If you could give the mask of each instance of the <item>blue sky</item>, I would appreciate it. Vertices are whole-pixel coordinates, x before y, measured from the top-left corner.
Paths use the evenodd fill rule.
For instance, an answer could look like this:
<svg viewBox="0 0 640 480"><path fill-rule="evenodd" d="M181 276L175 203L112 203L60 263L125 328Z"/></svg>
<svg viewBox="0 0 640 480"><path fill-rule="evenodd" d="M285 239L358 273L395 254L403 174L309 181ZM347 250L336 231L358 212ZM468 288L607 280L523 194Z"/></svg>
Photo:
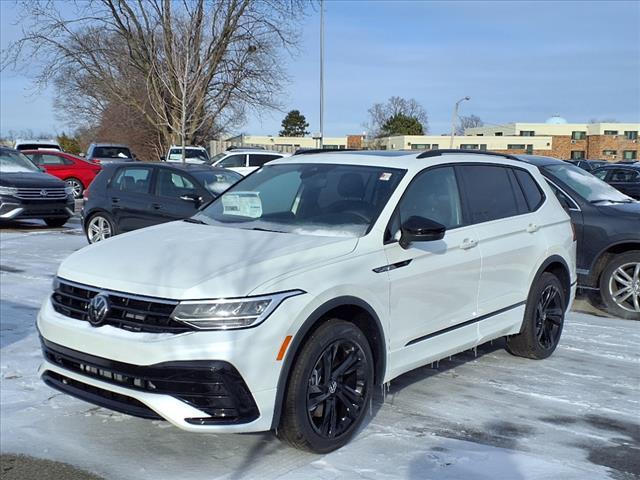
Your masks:
<svg viewBox="0 0 640 480"><path fill-rule="evenodd" d="M501 124L515 121L541 122L556 113L573 122L585 122L592 118L614 118L620 121L640 122L640 2L592 1L545 2L505 1L490 2L382 1L350 1L326 0L325 5L325 136L362 133L368 107L393 95L416 98L429 112L431 134L448 132L453 102L467 94L473 98L462 105L460 114L476 114L489 124ZM34 94L30 80L23 75L4 71L0 76L0 131L31 129L35 132L60 132L68 127L53 114L51 89ZM312 131L318 130L319 14L316 8L304 22L300 52L282 63L290 79L281 98L285 110L296 108L306 115ZM251 113L246 124L235 133L277 134L284 113L278 112ZM2 48L20 33L13 25L17 13L14 3L2 1L0 5L0 37Z"/></svg>

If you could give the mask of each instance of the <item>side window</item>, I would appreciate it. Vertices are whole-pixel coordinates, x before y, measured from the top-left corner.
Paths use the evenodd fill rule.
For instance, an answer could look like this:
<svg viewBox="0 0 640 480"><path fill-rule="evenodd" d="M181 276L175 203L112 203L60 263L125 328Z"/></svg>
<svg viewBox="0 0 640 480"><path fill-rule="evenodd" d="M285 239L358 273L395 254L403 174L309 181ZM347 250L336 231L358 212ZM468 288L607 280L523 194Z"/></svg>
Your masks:
<svg viewBox="0 0 640 480"><path fill-rule="evenodd" d="M616 169L611 172L610 181L615 182L627 183L637 181L637 173L629 169Z"/></svg>
<svg viewBox="0 0 640 480"><path fill-rule="evenodd" d="M601 169L603 170L599 170L593 173L593 175L602 180L604 180L607 174L607 170L605 169Z"/></svg>
<svg viewBox="0 0 640 480"><path fill-rule="evenodd" d="M246 164L246 154L235 154L237 155L232 155L222 160L217 166L229 168L240 167L244 167Z"/></svg>
<svg viewBox="0 0 640 480"><path fill-rule="evenodd" d="M159 170L157 182L157 194L161 196L170 197L179 197L188 194L197 194L197 188L191 180L185 176L176 172L164 168Z"/></svg>
<svg viewBox="0 0 640 480"><path fill-rule="evenodd" d="M580 210L577 204L567 195L559 189L553 184L549 182L547 182L560 203L564 208L569 209L576 210Z"/></svg>
<svg viewBox="0 0 640 480"><path fill-rule="evenodd" d="M534 211L542 204L544 197L538 185L528 172L518 169L513 169L514 172L527 201L529 211Z"/></svg>
<svg viewBox="0 0 640 480"><path fill-rule="evenodd" d="M60 156L48 154L42 154L42 165L66 165L74 163Z"/></svg>
<svg viewBox="0 0 640 480"><path fill-rule="evenodd" d="M258 154L249 154L249 166L255 166L259 167L263 165L269 161L280 158L282 157L280 155Z"/></svg>
<svg viewBox="0 0 640 480"><path fill-rule="evenodd" d="M149 193L150 180L151 174L151 169L142 167L126 167L128 168L123 168L118 171L111 185L113 189L125 192L138 193Z"/></svg>
<svg viewBox="0 0 640 480"><path fill-rule="evenodd" d="M43 163L42 154L29 154L27 155L26 155L32 162L38 166L42 166Z"/></svg>
<svg viewBox="0 0 640 480"><path fill-rule="evenodd" d="M399 218L395 220L396 225L391 227L391 234L395 235L402 221L406 220L412 216L417 216L425 218L441 223L448 229L456 228L463 224L461 202L454 167L439 167L419 173L406 190L398 206Z"/></svg>
<svg viewBox="0 0 640 480"><path fill-rule="evenodd" d="M509 168L499 166L483 165L465 165L459 167L464 183L470 211L470 218L473 224L514 216L519 214L514 190L509 179Z"/></svg>

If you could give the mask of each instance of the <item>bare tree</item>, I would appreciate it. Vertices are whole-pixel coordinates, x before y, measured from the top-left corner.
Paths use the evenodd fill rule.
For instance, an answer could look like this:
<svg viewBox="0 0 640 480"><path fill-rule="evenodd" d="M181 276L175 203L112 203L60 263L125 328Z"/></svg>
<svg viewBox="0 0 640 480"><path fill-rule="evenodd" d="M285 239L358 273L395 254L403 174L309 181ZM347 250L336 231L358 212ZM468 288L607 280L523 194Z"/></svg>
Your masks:
<svg viewBox="0 0 640 480"><path fill-rule="evenodd" d="M469 128L480 127L484 125L484 123L481 118L473 114L468 116L459 116L459 120L456 129L456 135L464 135L465 131Z"/></svg>
<svg viewBox="0 0 640 480"><path fill-rule="evenodd" d="M304 13L305 0L74 0L72 16L66 17L55 1L24 0L23 5L23 37L10 45L3 53L3 67L16 66L26 57L39 60L36 82L41 85L53 81L60 95L56 104L61 112L81 122L97 124L107 110L113 106L130 108L146 123L156 129L159 152L171 143L199 143L243 120L246 110L278 107L278 95L285 80L281 71L281 51L295 48L297 40L296 20Z"/></svg>
<svg viewBox="0 0 640 480"><path fill-rule="evenodd" d="M416 119L420 123L425 134L429 132L428 121L428 116L426 110L414 99L406 99L396 96L392 96L384 103L377 103L368 109L369 120L364 124L370 138L378 138L382 134L385 123L392 118L400 115Z"/></svg>

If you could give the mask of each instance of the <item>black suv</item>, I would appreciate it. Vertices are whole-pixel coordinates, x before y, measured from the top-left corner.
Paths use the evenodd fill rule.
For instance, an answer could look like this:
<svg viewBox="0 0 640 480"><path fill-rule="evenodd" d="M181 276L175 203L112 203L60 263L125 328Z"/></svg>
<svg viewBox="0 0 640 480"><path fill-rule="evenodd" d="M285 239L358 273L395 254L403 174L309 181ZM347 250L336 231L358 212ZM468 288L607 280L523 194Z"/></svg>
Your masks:
<svg viewBox="0 0 640 480"><path fill-rule="evenodd" d="M72 187L66 187L64 182L43 172L25 156L18 151L10 148L0 147L0 221L5 221L23 219L43 219L48 226L57 227L63 226L74 213L74 200Z"/></svg>
<svg viewBox="0 0 640 480"><path fill-rule="evenodd" d="M136 162L102 164L102 170L91 184L90 189L85 190L85 204L82 211L83 225L89 243L95 243L117 234L165 222L192 217L201 205L209 202L243 177L232 171L203 165Z"/></svg>
<svg viewBox="0 0 640 480"><path fill-rule="evenodd" d="M611 185L623 193L633 198L640 200L640 163L620 163L616 164L608 165L596 169L591 172L592 174Z"/></svg>
<svg viewBox="0 0 640 480"><path fill-rule="evenodd" d="M640 320L640 204L589 173L568 163L549 157L518 155L520 159L537 166L550 183L561 203L571 216L577 234L577 268L579 289L587 292L592 303L618 317Z"/></svg>

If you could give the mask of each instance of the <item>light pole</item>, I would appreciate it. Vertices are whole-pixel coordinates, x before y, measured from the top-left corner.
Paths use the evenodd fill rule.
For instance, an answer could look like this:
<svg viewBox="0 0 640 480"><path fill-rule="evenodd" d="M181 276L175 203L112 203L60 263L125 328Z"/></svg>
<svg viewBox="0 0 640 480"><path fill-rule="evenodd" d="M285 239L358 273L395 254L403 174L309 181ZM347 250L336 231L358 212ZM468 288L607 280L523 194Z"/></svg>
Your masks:
<svg viewBox="0 0 640 480"><path fill-rule="evenodd" d="M323 143L324 131L323 127L324 105L324 77L323 73L324 55L324 0L321 0L320 3L320 133L319 148L323 150Z"/></svg>
<svg viewBox="0 0 640 480"><path fill-rule="evenodd" d="M450 147L452 149L454 145L454 141L455 129L458 116L458 109L461 102L470 100L470 96L465 96L465 97L459 100L455 103L455 106L453 112L451 128Z"/></svg>

